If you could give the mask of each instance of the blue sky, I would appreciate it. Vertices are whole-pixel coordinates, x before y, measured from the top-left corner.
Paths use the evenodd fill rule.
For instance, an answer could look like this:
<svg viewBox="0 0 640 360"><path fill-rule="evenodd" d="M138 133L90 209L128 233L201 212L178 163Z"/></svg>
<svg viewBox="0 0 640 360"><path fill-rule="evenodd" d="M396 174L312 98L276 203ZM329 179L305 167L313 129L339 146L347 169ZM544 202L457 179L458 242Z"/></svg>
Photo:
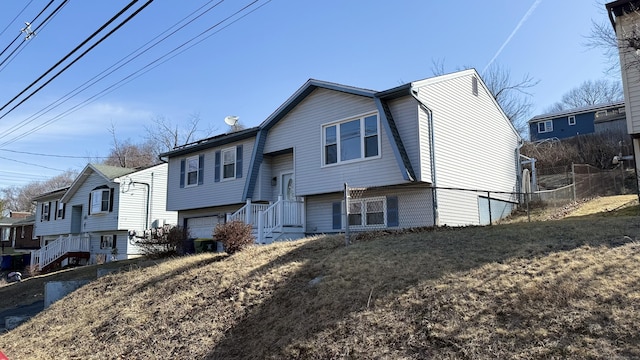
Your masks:
<svg viewBox="0 0 640 360"><path fill-rule="evenodd" d="M153 118L160 116L178 123L197 113L203 124L213 126L219 134L228 130L222 119L228 115L237 115L244 126L257 126L308 79L312 78L381 91L408 82L431 77L434 60L443 61L448 72L471 66L481 71L492 62L508 69L515 80L527 74L540 81L532 90L534 106L531 117L559 100L563 93L585 81L605 77L604 70L608 67L599 51L586 49L583 44L591 26L591 19L607 21L603 5L585 0L489 0L485 1L369 0L259 0L247 9L255 11L231 24L227 21L206 34L219 31L169 60L125 83L121 80L141 69L252 2L248 0L225 1L174 35L52 111L38 118L32 116L98 74L205 4L213 5L218 2L165 0L154 2L31 98L7 114L13 103L0 112L0 188L49 178L67 169L82 169L90 157L107 156L112 143L109 131L113 123L120 140L142 141ZM12 60L0 66L0 106L4 105L125 6L130 0L90 1L70 0L55 17L40 30ZM0 3L0 52L18 35L25 21L31 20L50 0L5 0ZM59 115L97 94L101 95L77 110L63 116ZM116 89L106 94L103 90L115 84ZM55 0L52 8L63 1Z"/></svg>

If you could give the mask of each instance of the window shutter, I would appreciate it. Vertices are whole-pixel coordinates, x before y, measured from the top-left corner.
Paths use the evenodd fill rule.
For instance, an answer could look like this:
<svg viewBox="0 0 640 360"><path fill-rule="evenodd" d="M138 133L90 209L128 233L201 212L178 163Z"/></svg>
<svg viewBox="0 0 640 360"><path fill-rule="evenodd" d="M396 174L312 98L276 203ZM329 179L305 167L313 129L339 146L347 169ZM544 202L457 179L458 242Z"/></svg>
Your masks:
<svg viewBox="0 0 640 360"><path fill-rule="evenodd" d="M180 165L180 188L184 188L185 184L185 168L186 164L185 163L185 159L182 159Z"/></svg>
<svg viewBox="0 0 640 360"><path fill-rule="evenodd" d="M65 217L66 207L66 203L63 203L62 206L63 207L62 210L62 214L61 219L64 219Z"/></svg>
<svg viewBox="0 0 640 360"><path fill-rule="evenodd" d="M332 209L333 229L334 229L338 230L342 228L341 219L342 221L342 202L334 202L332 205Z"/></svg>
<svg viewBox="0 0 640 360"><path fill-rule="evenodd" d="M41 206L41 213L40 222L42 222L44 217L44 202Z"/></svg>
<svg viewBox="0 0 640 360"><path fill-rule="evenodd" d="M203 154L199 156L199 162L198 181L198 185L202 185L203 184L204 174L204 154Z"/></svg>
<svg viewBox="0 0 640 360"><path fill-rule="evenodd" d="M242 178L242 166L243 146L239 144L236 148L236 178Z"/></svg>
<svg viewBox="0 0 640 360"><path fill-rule="evenodd" d="M117 236L115 233L112 238L112 248L117 248Z"/></svg>
<svg viewBox="0 0 640 360"><path fill-rule="evenodd" d="M110 189L109 190L109 212L111 212L113 211L114 193L114 189L112 188Z"/></svg>
<svg viewBox="0 0 640 360"><path fill-rule="evenodd" d="M49 202L48 210L47 212L47 216L46 220L49 221L50 221L51 205L53 203Z"/></svg>
<svg viewBox="0 0 640 360"><path fill-rule="evenodd" d="M220 180L220 170L221 164L220 166L221 158L221 153L220 151L216 151L215 154L215 159L214 176L214 180L215 182L219 182Z"/></svg>
<svg viewBox="0 0 640 360"><path fill-rule="evenodd" d="M387 226L392 227L399 227L398 204L398 200L397 196L387 196Z"/></svg>
<svg viewBox="0 0 640 360"><path fill-rule="evenodd" d="M58 205L58 201L55 201L54 219L55 220L57 219Z"/></svg>
<svg viewBox="0 0 640 360"><path fill-rule="evenodd" d="M88 215L92 215L91 214L92 198L93 192L90 192L89 195L89 201L88 212L87 210L88 214Z"/></svg>

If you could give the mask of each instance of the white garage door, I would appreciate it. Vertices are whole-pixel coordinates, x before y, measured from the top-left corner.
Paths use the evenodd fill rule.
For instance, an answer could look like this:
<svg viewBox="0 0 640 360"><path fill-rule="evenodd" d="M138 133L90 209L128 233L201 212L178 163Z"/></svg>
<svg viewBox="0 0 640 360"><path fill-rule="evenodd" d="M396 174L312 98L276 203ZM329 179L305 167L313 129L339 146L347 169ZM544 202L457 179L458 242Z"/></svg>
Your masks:
<svg viewBox="0 0 640 360"><path fill-rule="evenodd" d="M187 226L190 238L204 238L211 239L213 236L213 231L215 227L218 223L223 223L225 219L214 216L209 217L187 218Z"/></svg>

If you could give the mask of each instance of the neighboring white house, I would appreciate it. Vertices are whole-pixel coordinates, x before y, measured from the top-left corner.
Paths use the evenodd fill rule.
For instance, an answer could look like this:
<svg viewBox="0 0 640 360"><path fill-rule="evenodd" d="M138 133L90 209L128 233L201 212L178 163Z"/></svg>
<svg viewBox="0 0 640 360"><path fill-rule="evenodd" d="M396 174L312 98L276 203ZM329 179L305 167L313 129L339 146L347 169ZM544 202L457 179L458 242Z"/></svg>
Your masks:
<svg viewBox="0 0 640 360"><path fill-rule="evenodd" d="M518 150L521 138L475 71L471 69L406 84L381 92L310 79L258 127L216 136L160 154L169 164L167 209L178 212L178 223L186 227L193 237L210 237L214 224L238 218L256 226L263 242L312 234L344 231L344 219L341 214L344 185L375 188L350 209L361 212L349 218L351 225L357 221L357 230L444 225L454 226L486 223L487 192L458 191L447 188L508 192L518 192ZM500 207L507 215L517 198L510 194L493 194L491 205L494 209Z"/></svg>
<svg viewBox="0 0 640 360"><path fill-rule="evenodd" d="M636 175L640 168L640 56L640 1L620 0L605 4L607 10L618 40L618 47L620 58L620 64L626 109L625 109L627 128L628 133L631 135L634 148ZM637 179L640 185L640 176Z"/></svg>
<svg viewBox="0 0 640 360"><path fill-rule="evenodd" d="M130 237L130 232L141 234L146 230L168 224L177 224L177 212L166 210L167 163L141 169L133 169L94 164L88 164L74 181L70 187L53 191L39 196L34 199L37 203L34 232L40 241L41 251L36 257L52 261L70 252L90 253L90 262L95 262L98 256L107 261L118 259L125 259L140 255L140 249ZM63 243L72 243L71 248L62 246ZM50 249L56 254L45 254Z"/></svg>

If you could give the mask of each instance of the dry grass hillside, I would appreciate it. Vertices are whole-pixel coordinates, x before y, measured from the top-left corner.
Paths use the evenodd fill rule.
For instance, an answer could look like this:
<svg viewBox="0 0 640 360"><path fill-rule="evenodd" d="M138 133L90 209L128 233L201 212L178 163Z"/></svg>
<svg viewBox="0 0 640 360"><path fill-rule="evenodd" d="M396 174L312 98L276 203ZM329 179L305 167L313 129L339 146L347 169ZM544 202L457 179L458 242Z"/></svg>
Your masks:
<svg viewBox="0 0 640 360"><path fill-rule="evenodd" d="M625 359L640 358L640 283L640 224L637 205L600 214L574 216L562 220L364 236L347 248L342 237L328 236L253 248L233 255L203 254L166 260L147 267L127 266L126 270L94 280L13 331L0 335L0 349L11 359L273 359L291 358L488 359ZM16 291L32 280L5 287Z"/></svg>

